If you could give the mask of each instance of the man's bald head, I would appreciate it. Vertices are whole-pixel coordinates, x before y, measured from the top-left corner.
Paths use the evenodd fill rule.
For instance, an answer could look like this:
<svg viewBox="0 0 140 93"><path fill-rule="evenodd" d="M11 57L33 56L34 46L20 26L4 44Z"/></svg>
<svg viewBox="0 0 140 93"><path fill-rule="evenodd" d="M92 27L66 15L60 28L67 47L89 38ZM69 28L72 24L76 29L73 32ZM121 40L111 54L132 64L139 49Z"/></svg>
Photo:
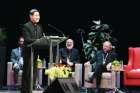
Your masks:
<svg viewBox="0 0 140 93"><path fill-rule="evenodd" d="M105 41L103 44L103 50L104 52L108 52L108 51L112 50L112 45L110 41Z"/></svg>

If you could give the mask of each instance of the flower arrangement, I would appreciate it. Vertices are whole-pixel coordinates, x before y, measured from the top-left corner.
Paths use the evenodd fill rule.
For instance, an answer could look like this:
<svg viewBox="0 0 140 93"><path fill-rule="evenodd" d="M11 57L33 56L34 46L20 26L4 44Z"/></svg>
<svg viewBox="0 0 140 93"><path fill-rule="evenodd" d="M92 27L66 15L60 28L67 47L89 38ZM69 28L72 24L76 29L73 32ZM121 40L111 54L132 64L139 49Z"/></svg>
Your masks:
<svg viewBox="0 0 140 93"><path fill-rule="evenodd" d="M117 71L121 69L122 63L122 61L114 60L112 63L112 70L117 70Z"/></svg>
<svg viewBox="0 0 140 93"><path fill-rule="evenodd" d="M71 68L65 65L61 64L55 64L54 66L50 68L45 70L45 75L49 75L48 76L51 80L55 80L57 78L69 78L67 77L71 76L72 72L71 73Z"/></svg>

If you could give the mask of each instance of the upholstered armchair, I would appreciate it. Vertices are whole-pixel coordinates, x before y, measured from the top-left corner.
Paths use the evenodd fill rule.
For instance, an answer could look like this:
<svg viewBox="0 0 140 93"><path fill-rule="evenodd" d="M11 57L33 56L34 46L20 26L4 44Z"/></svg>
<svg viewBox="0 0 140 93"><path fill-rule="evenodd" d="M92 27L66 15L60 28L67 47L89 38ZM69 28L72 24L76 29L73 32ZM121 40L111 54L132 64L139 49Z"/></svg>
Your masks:
<svg viewBox="0 0 140 93"><path fill-rule="evenodd" d="M130 47L128 49L128 64L124 66L124 86L140 86L140 47L134 47L136 48Z"/></svg>
<svg viewBox="0 0 140 93"><path fill-rule="evenodd" d="M14 86L15 85L14 78L14 72L12 68L13 64L12 62L8 62L7 65L7 86ZM18 82L20 86L21 84L22 74L22 70L20 70L18 76Z"/></svg>
<svg viewBox="0 0 140 93"><path fill-rule="evenodd" d="M78 86L81 87L82 85L82 70L83 72L82 68L82 64L77 64L79 63L75 64L75 71L73 75L73 77L75 80Z"/></svg>
<svg viewBox="0 0 140 93"><path fill-rule="evenodd" d="M120 73L116 73L118 74L118 78L116 77L114 71L110 72L106 72L102 73L101 85L100 88L104 88L113 89L116 87L118 87L119 89L120 85L119 79L120 77ZM91 65L90 64L86 64L85 66L84 64L84 80L88 79L89 76L95 72L92 72L91 69ZM92 88L96 87L96 80L94 79L93 83L91 83L84 81L84 87L87 88ZM117 82L116 84L116 80L118 80Z"/></svg>
<svg viewBox="0 0 140 93"><path fill-rule="evenodd" d="M13 64L12 62L8 62L7 65L7 86L15 86L14 77L14 72L12 68ZM38 69L38 77L39 75L38 80L38 82L41 86L42 84L42 77L43 79L42 74L42 70L44 69ZM18 84L21 85L22 79L22 75L23 71L21 70L20 69L18 76Z"/></svg>

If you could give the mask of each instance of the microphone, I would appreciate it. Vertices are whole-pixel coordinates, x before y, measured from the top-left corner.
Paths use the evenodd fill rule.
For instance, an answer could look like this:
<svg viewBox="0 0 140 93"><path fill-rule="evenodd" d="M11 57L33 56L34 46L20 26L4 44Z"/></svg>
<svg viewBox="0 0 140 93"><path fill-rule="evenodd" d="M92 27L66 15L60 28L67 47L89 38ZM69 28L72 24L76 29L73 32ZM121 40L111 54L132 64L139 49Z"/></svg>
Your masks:
<svg viewBox="0 0 140 93"><path fill-rule="evenodd" d="M64 32L54 26L50 24L48 24L48 26L54 29L59 32L64 36L62 37L66 37L64 33L62 33Z"/></svg>

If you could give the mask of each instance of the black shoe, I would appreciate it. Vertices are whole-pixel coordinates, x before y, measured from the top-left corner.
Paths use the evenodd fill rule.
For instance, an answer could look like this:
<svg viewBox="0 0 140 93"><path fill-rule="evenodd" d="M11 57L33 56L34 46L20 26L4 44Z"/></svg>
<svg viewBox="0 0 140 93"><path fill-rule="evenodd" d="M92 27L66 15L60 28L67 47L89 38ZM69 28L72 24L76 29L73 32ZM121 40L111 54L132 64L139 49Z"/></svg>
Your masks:
<svg viewBox="0 0 140 93"><path fill-rule="evenodd" d="M90 77L87 79L84 80L89 83L93 83L93 78Z"/></svg>
<svg viewBox="0 0 140 93"><path fill-rule="evenodd" d="M38 83L35 88L35 90L43 90L43 89Z"/></svg>
<svg viewBox="0 0 140 93"><path fill-rule="evenodd" d="M102 90L99 88L95 88L94 92L97 93L104 93L100 91Z"/></svg>

